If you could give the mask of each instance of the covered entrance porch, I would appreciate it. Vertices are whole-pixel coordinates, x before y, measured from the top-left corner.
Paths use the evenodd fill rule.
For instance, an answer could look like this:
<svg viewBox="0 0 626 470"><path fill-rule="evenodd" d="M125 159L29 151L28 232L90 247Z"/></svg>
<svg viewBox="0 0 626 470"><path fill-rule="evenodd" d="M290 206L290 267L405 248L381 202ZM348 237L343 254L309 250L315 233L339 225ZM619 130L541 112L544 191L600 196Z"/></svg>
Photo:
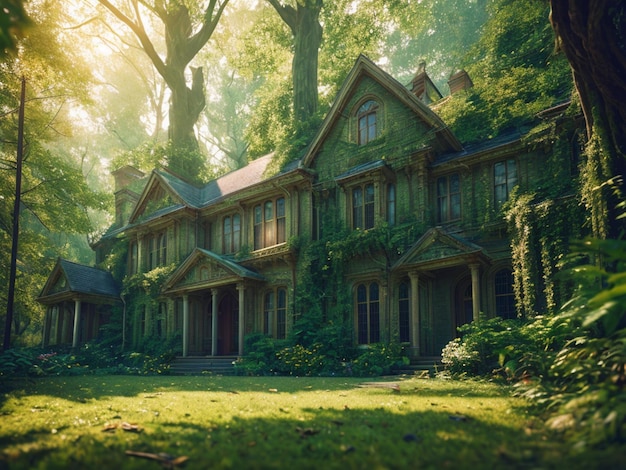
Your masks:
<svg viewBox="0 0 626 470"><path fill-rule="evenodd" d="M206 250L197 248L174 272L164 286L163 294L176 300L176 315L181 317L182 357L239 357L243 355L244 337L246 329L246 320L254 317L254 287L265 280L262 276L228 259Z"/></svg>
<svg viewBox="0 0 626 470"><path fill-rule="evenodd" d="M476 320L481 310L481 280L484 269L489 263L489 258L480 247L468 241L449 234L440 228L434 228L425 233L421 238L392 268L394 277L398 279L406 279L403 284L409 287L399 301L405 300L408 308L404 309L408 328L409 353L412 358L437 355L448 342L455 337L458 326Z"/></svg>

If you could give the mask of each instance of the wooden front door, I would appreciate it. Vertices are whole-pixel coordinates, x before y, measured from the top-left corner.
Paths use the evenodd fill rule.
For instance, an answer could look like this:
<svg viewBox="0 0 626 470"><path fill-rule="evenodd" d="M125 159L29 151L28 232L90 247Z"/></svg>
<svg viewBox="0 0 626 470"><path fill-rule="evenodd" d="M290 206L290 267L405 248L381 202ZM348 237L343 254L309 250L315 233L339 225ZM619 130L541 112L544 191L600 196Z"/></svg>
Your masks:
<svg viewBox="0 0 626 470"><path fill-rule="evenodd" d="M219 314L218 319L218 355L236 355L238 352L239 307L237 298L231 294L226 294L220 301L218 309Z"/></svg>

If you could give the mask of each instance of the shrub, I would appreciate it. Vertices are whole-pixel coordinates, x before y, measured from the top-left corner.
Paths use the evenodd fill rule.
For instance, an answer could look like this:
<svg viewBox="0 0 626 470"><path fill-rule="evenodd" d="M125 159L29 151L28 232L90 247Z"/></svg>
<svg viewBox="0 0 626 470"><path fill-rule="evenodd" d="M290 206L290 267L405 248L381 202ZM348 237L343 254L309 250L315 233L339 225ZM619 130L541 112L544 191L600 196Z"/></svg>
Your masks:
<svg viewBox="0 0 626 470"><path fill-rule="evenodd" d="M499 377L514 381L531 377L542 377L546 374L548 359L553 355L548 347L559 341L549 320L542 316L531 322L520 320L505 320L497 317L491 319L472 322L459 328L461 338L456 338L447 344L442 351L442 362L445 372L455 376L480 376Z"/></svg>
<svg viewBox="0 0 626 470"><path fill-rule="evenodd" d="M377 343L368 345L350 364L351 371L354 375L361 376L377 376L390 374L399 368L403 365L407 365L409 362L408 358L402 354L402 347L397 343Z"/></svg>

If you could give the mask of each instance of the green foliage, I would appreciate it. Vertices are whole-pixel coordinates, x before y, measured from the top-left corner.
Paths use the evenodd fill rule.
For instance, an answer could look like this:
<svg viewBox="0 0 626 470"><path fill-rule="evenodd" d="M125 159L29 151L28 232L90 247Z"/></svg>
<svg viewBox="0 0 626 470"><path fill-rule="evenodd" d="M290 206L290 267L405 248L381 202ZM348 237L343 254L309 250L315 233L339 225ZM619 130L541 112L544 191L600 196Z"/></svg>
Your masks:
<svg viewBox="0 0 626 470"><path fill-rule="evenodd" d="M369 345L356 356L349 365L352 374L359 376L378 376L391 374L403 365L408 365L409 361L407 357L403 355L402 347L397 343L377 343Z"/></svg>
<svg viewBox="0 0 626 470"><path fill-rule="evenodd" d="M626 427L626 404L624 400L626 381L626 274L626 241L589 239L575 244L572 255L579 260L596 260L595 264L580 264L563 273L577 284L576 296L554 317L554 325L563 325L567 332L567 340L562 348L555 349L553 360L549 362L549 370L544 380L523 389L526 396L550 411L550 422L553 427L566 432L579 441L578 445L582 448L589 445L603 445L607 442L622 441Z"/></svg>
<svg viewBox="0 0 626 470"><path fill-rule="evenodd" d="M553 54L554 37L549 21L549 6L545 3L532 0L499 0L490 5L490 16L485 24L483 34L465 60L465 67L474 82L474 87L466 91L453 95L437 108L437 112L463 143L481 142L511 131L525 131L538 112L570 98L573 89L570 70L565 57Z"/></svg>
<svg viewBox="0 0 626 470"><path fill-rule="evenodd" d="M277 340L265 335L257 334L246 336L246 356L237 360L235 364L235 372L240 375L287 375L303 377L308 376L378 376L392 373L404 364L408 364L408 358L404 356L401 346L395 343L387 344L379 343L356 349L348 345L349 341L339 337L329 338L329 332L336 335L337 331L327 327L324 333L316 335L317 339L335 339L336 341L318 342L308 345L304 345L288 340Z"/></svg>

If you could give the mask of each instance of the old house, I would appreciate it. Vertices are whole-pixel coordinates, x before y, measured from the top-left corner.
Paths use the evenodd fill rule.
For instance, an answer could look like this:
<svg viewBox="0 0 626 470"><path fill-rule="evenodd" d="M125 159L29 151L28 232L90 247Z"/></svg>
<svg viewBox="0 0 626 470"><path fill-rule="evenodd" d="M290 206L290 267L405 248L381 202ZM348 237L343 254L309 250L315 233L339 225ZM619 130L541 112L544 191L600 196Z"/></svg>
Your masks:
<svg viewBox="0 0 626 470"><path fill-rule="evenodd" d="M116 246L126 246L124 270L128 280L149 272L163 275L154 291L145 290L146 302L125 297L125 305L136 304L127 312L133 344L139 344L144 337L178 338L181 356L244 356L244 336L261 332L281 339L289 335L298 317L307 315L307 305L297 301L303 270L311 269L311 260L301 258L301 247L341 233L349 240L364 240L372 233L388 233L388 242L359 250L355 242L350 258L342 267L342 282L350 297L350 320L355 344L399 341L413 357L437 355L456 334L456 328L482 315L509 318L516 317L510 242L501 209L515 188L525 188L540 171L549 149L529 146L516 132L473 146L463 146L429 104L442 96L421 68L408 88L394 79L363 55L356 62L317 133L301 158L273 171L271 154L197 188L168 171L156 170L146 176L127 166L116 171L116 223L95 246L98 263ZM50 331L61 329L51 289L57 278L54 273L39 300L49 305L45 341L50 342ZM472 84L465 72L453 75L455 92ZM90 338L73 334L59 338L74 343Z"/></svg>

